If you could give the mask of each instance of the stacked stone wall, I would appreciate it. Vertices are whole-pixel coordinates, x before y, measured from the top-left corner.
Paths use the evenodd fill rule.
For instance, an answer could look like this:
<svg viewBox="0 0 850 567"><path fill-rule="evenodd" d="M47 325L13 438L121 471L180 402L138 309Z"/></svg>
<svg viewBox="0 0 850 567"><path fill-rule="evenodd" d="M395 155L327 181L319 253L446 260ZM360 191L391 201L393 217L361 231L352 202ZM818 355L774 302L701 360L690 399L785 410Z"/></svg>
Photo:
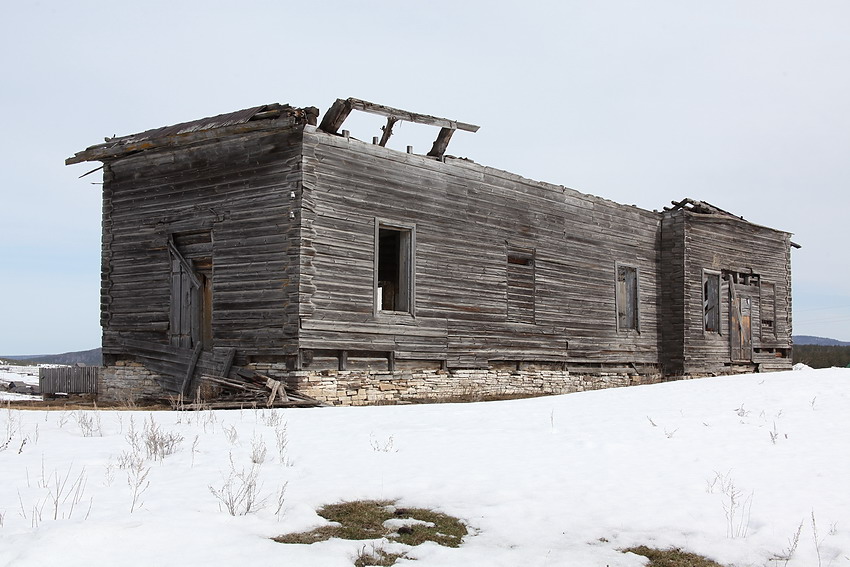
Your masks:
<svg viewBox="0 0 850 567"><path fill-rule="evenodd" d="M646 375L605 372L582 374L565 371L532 369L522 370L467 369L445 370L407 370L394 372L362 370L342 371L291 371L283 364L259 363L249 366L253 370L285 382L287 386L326 404L344 406L389 404L411 402L471 401L488 399L558 394L660 382L664 380L661 374ZM98 385L98 398L103 401L133 403L166 399L170 396L161 386L161 377L136 361L118 361L102 369Z"/></svg>
<svg viewBox="0 0 850 567"><path fill-rule="evenodd" d="M368 405L414 402L465 401L484 399L558 394L660 382L664 380L661 374L644 375L615 373L574 374L567 371L547 370L499 370L477 369L442 370L408 370L397 372L359 371L288 371L283 365L267 364L255 364L252 369L284 381L290 387L321 402L333 405Z"/></svg>
<svg viewBox="0 0 850 567"><path fill-rule="evenodd" d="M160 384L162 376L149 370L140 362L118 360L114 365L107 366L101 369L98 382L98 399L107 402L135 403L148 401L161 400L168 396Z"/></svg>

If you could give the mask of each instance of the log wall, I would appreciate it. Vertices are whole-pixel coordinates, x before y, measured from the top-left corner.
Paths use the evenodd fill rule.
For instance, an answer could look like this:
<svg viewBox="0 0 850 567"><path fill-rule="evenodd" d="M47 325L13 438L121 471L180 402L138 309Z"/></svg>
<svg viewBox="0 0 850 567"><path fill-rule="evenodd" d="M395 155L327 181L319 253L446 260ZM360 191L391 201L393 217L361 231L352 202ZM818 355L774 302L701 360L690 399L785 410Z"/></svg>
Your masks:
<svg viewBox="0 0 850 567"><path fill-rule="evenodd" d="M411 371L430 376L434 387L465 369L488 370L478 381L489 389L505 373L572 383L571 377L613 375L628 377L717 373L736 370L729 343L730 285L722 281L721 333L703 331L702 270L760 275L753 312L753 369L790 368L790 235L723 215L699 214L680 209L658 214L455 158L437 159L395 151L302 125L204 136L190 143L124 155L106 161L103 186L102 303L103 346L110 379L117 383L141 377L139 395L156 396L154 383L168 392L187 392L195 373L208 372L235 365L271 364L278 372L339 373L347 384L349 372L386 373L403 382ZM174 271L197 260L209 278L211 330L200 348L183 334L174 344ZM394 245L405 247L398 265L412 265L411 301L399 299L399 311L384 311L378 299L377 251L382 230L403 232ZM637 276L637 303L625 309L638 315L633 329L630 316L618 316L618 265ZM403 388L376 382L373 389L418 397Z"/></svg>
<svg viewBox="0 0 850 567"><path fill-rule="evenodd" d="M685 253L686 243L684 215L668 211L663 214L661 240L660 267L661 277L660 281L661 299L659 308L662 321L660 347L663 372L668 375L682 375L685 371L684 348L685 325L686 327L684 290L685 284Z"/></svg>
<svg viewBox="0 0 850 567"><path fill-rule="evenodd" d="M134 350L125 346L128 341L168 342L171 295L171 261L168 239L199 232L210 233L212 264L212 344L204 344L205 350L221 345L237 348L241 356L294 354L298 323L297 278L300 228L295 214L300 196L300 133L298 127L286 130L264 131L244 136L233 136L172 151L152 151L133 154L105 164L104 185L101 301L104 355L117 355Z"/></svg>
<svg viewBox="0 0 850 567"><path fill-rule="evenodd" d="M450 367L482 367L499 360L524 360L622 364L658 364L657 276L660 217L656 214L461 160L440 161L309 130L304 143L304 178L302 294L301 348L394 351L397 359L442 360ZM373 296L375 225L382 222L415 228L415 314L375 313ZM509 316L508 252L512 247L533 251L533 319ZM639 330L618 330L615 300L615 270L617 262L636 267L639 275Z"/></svg>
<svg viewBox="0 0 850 567"><path fill-rule="evenodd" d="M728 216L679 210L666 212L663 226L664 238L674 251L669 257L681 259L681 270L676 266L664 267L669 270L672 301L667 307L674 316L672 328L682 315L683 328L677 339L664 344L669 353L676 353L680 347L683 354L681 372L692 374L723 373L740 364L742 370L775 370L791 368L791 302L790 235ZM740 360L732 354L730 343L734 321L730 316L733 305L730 275L734 274L755 274L758 284L736 286L736 293L750 296L752 303L751 333L753 350L751 360ZM721 273L720 306L720 332L705 332L703 317L703 270ZM764 322L771 317L774 323L768 327ZM677 274L684 276L680 284Z"/></svg>

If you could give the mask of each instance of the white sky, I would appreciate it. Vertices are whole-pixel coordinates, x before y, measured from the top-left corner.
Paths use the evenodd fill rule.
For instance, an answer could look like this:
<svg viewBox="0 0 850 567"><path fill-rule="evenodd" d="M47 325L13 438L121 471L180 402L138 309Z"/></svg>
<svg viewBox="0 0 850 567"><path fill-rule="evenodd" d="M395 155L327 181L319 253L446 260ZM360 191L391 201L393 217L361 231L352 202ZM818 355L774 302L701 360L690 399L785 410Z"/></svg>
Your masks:
<svg viewBox="0 0 850 567"><path fill-rule="evenodd" d="M0 354L31 354L98 347L100 199L97 174L77 179L98 163L64 167L65 158L114 134L120 135L271 102L326 108L337 98L352 97L481 125L478 134L457 133L448 151L488 165L648 209L658 209L686 196L707 201L758 223L794 233L803 248L793 252L794 332L850 340L850 262L845 247L850 238L850 2L837 1L735 0L681 0L522 2L432 0L426 3L354 2L246 2L7 2L0 7L0 102L4 111L0 155L3 213L0 229ZM390 145L424 153L435 133L402 123ZM367 140L379 131L358 131L356 122L345 123L353 135Z"/></svg>

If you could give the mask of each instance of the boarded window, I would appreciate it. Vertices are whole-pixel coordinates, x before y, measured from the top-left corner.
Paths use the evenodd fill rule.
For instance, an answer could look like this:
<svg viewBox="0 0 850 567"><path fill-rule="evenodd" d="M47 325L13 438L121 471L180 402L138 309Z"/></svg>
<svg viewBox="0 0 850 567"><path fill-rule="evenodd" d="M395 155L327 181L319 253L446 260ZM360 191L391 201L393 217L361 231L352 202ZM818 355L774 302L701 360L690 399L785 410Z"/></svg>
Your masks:
<svg viewBox="0 0 850 567"><path fill-rule="evenodd" d="M775 315L776 311L775 298L775 284L761 281L759 303L761 319L761 337L767 339L772 339L776 338L776 334Z"/></svg>
<svg viewBox="0 0 850 567"><path fill-rule="evenodd" d="M378 222L376 238L375 297L376 311L402 312L413 313L414 283L414 228L388 226Z"/></svg>
<svg viewBox="0 0 850 567"><path fill-rule="evenodd" d="M636 267L617 264L616 269L616 295L617 317L618 330L639 330L638 322L639 318L638 293L638 272Z"/></svg>
<svg viewBox="0 0 850 567"><path fill-rule="evenodd" d="M507 290L507 320L522 323L535 323L535 271L534 250L507 246L506 274Z"/></svg>
<svg viewBox="0 0 850 567"><path fill-rule="evenodd" d="M720 333L720 273L703 272L703 312L704 332Z"/></svg>

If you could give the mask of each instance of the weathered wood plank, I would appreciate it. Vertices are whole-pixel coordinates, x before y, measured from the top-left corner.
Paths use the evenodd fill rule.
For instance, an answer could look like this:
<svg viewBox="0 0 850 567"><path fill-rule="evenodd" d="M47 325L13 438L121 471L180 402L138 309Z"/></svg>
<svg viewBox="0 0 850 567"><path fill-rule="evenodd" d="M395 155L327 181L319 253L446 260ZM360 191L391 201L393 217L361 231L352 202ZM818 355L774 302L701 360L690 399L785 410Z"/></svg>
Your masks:
<svg viewBox="0 0 850 567"><path fill-rule="evenodd" d="M772 307L752 306L753 360L776 365L766 348L782 348L790 339L790 272L785 235L729 217L674 211L658 214L461 160L440 157L459 123L350 99L333 106L319 127L230 132L220 139L200 138L190 146L141 153L112 161L105 166L101 296L104 346L116 353L130 339L165 343L176 331L177 311L171 313L171 237L192 254L211 258L212 349L238 349L240 358L296 356L303 348L345 352L339 364L368 360L352 353L363 351L392 366L395 360L439 360L450 366L487 365L489 360L589 362L624 367L628 363L709 369L730 361L726 334L707 335L702 328L701 269L756 270L773 290ZM375 312L376 228L378 221L409 228L415 237L413 303L409 317ZM352 109L371 111L393 120L423 120L442 129L429 157L407 154L321 132L335 132ZM636 268L637 330L617 329L617 263ZM176 377L175 389L184 385L178 370L186 353L147 351L151 361ZM198 372L218 373L223 361L204 352L198 359ZM511 262L511 250L526 250L528 263ZM721 309L721 328L728 329L729 307ZM201 230L210 237L196 241Z"/></svg>

